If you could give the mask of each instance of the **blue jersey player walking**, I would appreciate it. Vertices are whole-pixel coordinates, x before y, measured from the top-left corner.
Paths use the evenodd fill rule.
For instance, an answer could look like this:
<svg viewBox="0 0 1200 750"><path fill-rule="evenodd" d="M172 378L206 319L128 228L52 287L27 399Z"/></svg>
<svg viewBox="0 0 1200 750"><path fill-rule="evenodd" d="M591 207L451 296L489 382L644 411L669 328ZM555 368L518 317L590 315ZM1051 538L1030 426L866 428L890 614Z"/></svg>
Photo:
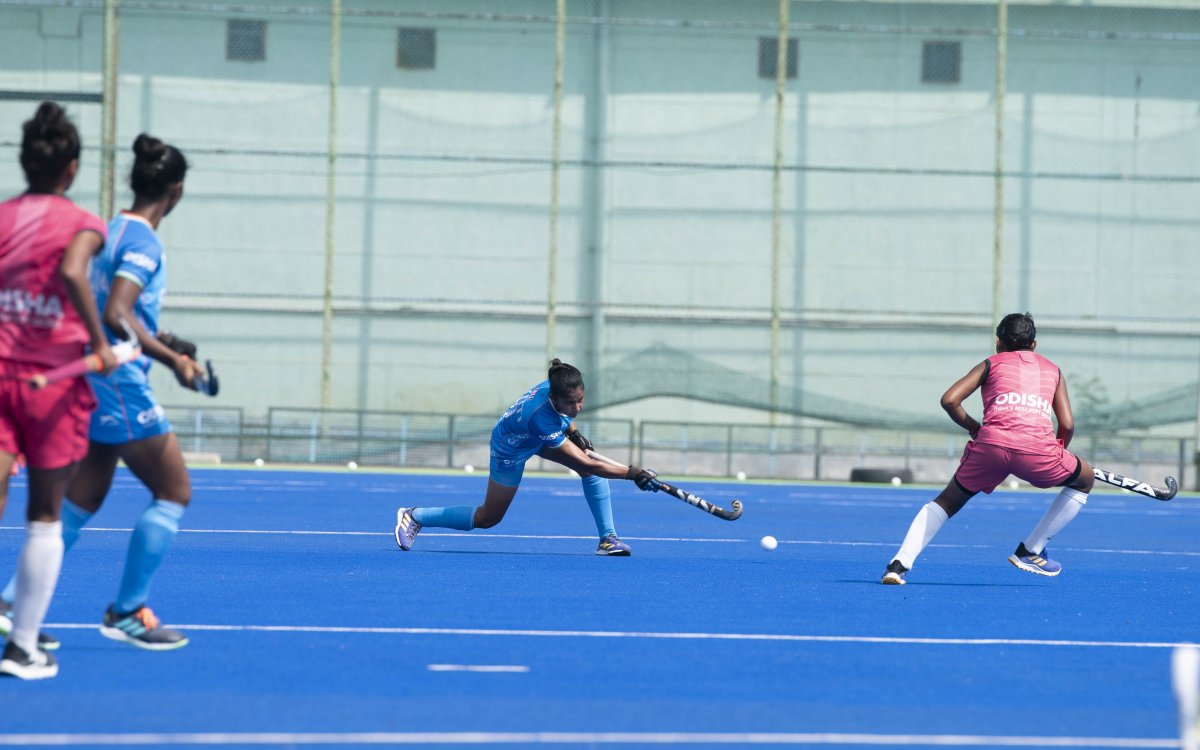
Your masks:
<svg viewBox="0 0 1200 750"><path fill-rule="evenodd" d="M162 627L146 603L152 579L175 535L191 494L190 480L178 441L148 382L151 358L171 367L179 383L190 388L204 372L192 358L179 353L160 340L158 323L166 281L164 248L155 230L182 198L187 162L180 150L144 133L132 145L136 156L129 180L135 196L133 207L114 218L108 226L108 242L93 262L90 279L110 339L127 324L139 340L144 356L118 367L109 375L88 375L99 404L90 422L88 452L68 487L62 510L64 547L69 550L87 522L104 502L120 458L154 495L134 526L117 597L105 612L100 630L104 636L153 651L183 647L189 642L182 633ZM15 586L11 581L1 596L10 603Z"/></svg>
<svg viewBox="0 0 1200 750"><path fill-rule="evenodd" d="M491 434L489 479L483 505L471 506L398 508L395 538L401 549L409 551L421 529L426 526L462 530L493 527L503 519L518 490L527 460L537 455L575 470L582 477L583 493L595 521L600 541L596 554L603 556L630 556L631 548L618 538L614 527L608 479L629 479L644 491L653 489L656 474L651 470L605 462L591 456L592 443L572 424L583 408L585 388L581 373L574 367L555 358L550 365L547 379L529 389L499 419Z"/></svg>

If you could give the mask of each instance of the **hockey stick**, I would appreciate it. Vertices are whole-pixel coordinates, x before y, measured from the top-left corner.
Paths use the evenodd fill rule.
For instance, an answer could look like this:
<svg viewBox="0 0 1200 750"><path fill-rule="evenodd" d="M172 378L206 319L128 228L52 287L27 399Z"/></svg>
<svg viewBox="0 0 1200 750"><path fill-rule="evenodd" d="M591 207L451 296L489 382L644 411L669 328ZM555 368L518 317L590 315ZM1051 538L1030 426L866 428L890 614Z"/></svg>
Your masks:
<svg viewBox="0 0 1200 750"><path fill-rule="evenodd" d="M157 335L157 340L172 350L196 362L198 348L195 343L177 336L170 331L163 329ZM206 374L194 378L192 386L195 391L211 397L218 395L219 382L211 360L205 360Z"/></svg>
<svg viewBox="0 0 1200 750"><path fill-rule="evenodd" d="M729 510L716 505L679 487L667 483L655 478L652 488L656 492L661 491L719 518L730 521L736 520L741 517L743 510L743 503L739 500L734 500ZM594 451L589 451L590 455L599 460L615 465L622 466L625 465Z"/></svg>
<svg viewBox="0 0 1200 750"><path fill-rule="evenodd" d="M92 353L74 361L46 372L33 375L29 380L30 385L36 390L43 388L50 384L92 373L103 371L104 365L99 355ZM110 347L115 357L118 366L136 359L142 352L136 336L122 319L121 324L127 335L125 340Z"/></svg>
<svg viewBox="0 0 1200 750"><path fill-rule="evenodd" d="M1173 477L1169 476L1165 478L1166 487L1158 487L1094 467L1093 468L1095 478L1100 481L1162 501L1168 501L1175 497L1178 491L1178 481Z"/></svg>
<svg viewBox="0 0 1200 750"><path fill-rule="evenodd" d="M193 380L193 388L198 392L208 396L213 397L217 395L219 388L219 381L215 371L211 360L205 360L206 375L196 376Z"/></svg>

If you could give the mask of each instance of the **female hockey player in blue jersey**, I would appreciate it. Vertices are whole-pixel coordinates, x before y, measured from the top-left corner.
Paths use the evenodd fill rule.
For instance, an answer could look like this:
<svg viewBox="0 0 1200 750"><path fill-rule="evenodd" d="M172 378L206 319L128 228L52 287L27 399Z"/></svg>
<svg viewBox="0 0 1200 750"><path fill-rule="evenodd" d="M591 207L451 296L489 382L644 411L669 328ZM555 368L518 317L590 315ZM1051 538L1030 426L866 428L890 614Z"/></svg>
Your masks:
<svg viewBox="0 0 1200 750"><path fill-rule="evenodd" d="M583 378L578 369L555 358L550 365L547 379L530 388L499 419L491 434L489 478L483 504L479 506L425 507L402 507L398 509L394 536L401 549L409 551L421 529L426 526L462 530L493 527L503 519L519 488L526 462L536 455L576 471L582 477L583 493L595 521L600 540L595 554L603 556L630 556L631 548L617 537L613 521L608 479L629 479L643 490L654 490L657 482L655 472L635 466L619 465L598 459L589 454L593 446L574 426L573 421L582 410L585 393Z"/></svg>

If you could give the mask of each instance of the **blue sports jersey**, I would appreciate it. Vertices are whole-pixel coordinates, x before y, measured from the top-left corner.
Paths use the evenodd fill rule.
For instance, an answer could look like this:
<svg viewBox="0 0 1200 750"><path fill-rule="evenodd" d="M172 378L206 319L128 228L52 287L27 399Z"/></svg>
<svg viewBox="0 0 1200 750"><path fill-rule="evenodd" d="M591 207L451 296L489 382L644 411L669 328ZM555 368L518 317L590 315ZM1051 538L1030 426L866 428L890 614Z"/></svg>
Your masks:
<svg viewBox="0 0 1200 750"><path fill-rule="evenodd" d="M99 309L103 311L114 279L119 276L137 284L142 290L134 306L134 313L141 324L152 337L159 331L158 322L166 287L165 252L162 244L155 231L146 220L138 216L121 212L109 224L108 239L102 251L93 259L89 279ZM150 359L144 355L131 364L148 371ZM115 343L119 338L108 331L109 342Z"/></svg>
<svg viewBox="0 0 1200 750"><path fill-rule="evenodd" d="M491 447L493 453L514 461L523 461L535 455L544 447L557 448L564 443L566 432L574 420L557 412L549 400L550 382L546 380L532 387L501 416L492 432Z"/></svg>

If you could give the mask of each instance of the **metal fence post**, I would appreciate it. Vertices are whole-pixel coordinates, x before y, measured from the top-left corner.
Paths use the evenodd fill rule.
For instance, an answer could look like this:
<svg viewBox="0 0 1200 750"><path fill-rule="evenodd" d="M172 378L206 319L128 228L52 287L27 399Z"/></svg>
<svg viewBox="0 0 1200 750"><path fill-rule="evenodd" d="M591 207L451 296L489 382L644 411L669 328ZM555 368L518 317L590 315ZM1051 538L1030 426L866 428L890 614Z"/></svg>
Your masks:
<svg viewBox="0 0 1200 750"><path fill-rule="evenodd" d="M309 463L316 463L316 459L317 445L319 433L319 429L320 411L313 413L311 420L310 427Z"/></svg>
<svg viewBox="0 0 1200 750"><path fill-rule="evenodd" d="M728 425L726 430L727 434L726 439L726 455L727 459L725 476L733 476L733 425Z"/></svg>
<svg viewBox="0 0 1200 750"><path fill-rule="evenodd" d="M454 464L456 416L450 415L448 421L447 463L447 468L453 468Z"/></svg>
<svg viewBox="0 0 1200 750"><path fill-rule="evenodd" d="M822 427L815 428L814 445L814 480L819 480L821 476L822 432Z"/></svg>

